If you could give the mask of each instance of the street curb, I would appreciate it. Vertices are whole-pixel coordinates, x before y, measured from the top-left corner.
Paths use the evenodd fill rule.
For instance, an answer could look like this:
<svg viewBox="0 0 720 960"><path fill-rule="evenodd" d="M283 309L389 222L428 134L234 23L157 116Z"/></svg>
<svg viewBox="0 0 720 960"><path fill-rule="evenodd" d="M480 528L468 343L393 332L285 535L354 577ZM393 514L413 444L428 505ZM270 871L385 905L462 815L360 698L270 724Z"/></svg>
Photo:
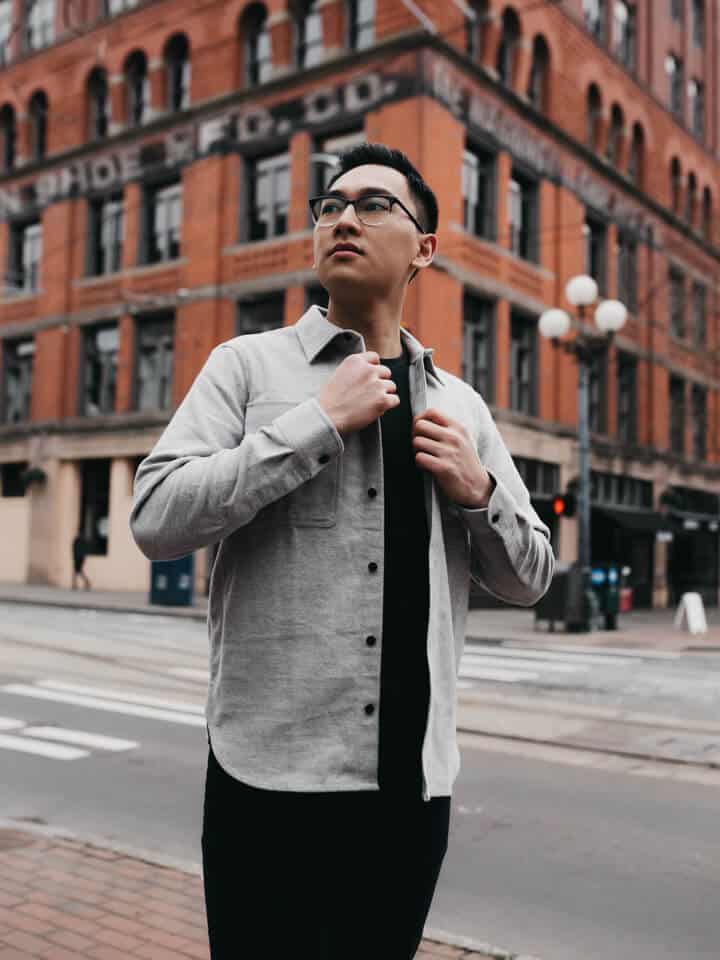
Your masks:
<svg viewBox="0 0 720 960"><path fill-rule="evenodd" d="M492 739L540 745L593 753L608 756L616 756L649 762L701 769L709 769L716 770L720 769L720 762L702 762L662 756L655 754L631 751L562 740L554 740L538 738L516 734L505 734L474 728L458 727L456 732L472 735L482 736Z"/></svg>
<svg viewBox="0 0 720 960"><path fill-rule="evenodd" d="M50 598L35 599L35 598L12 597L5 595L0 595L0 603L6 603L30 606L42 606L70 610L108 612L170 617L207 621L207 611L193 608L184 608L145 606L128 606L120 604L92 602L78 604Z"/></svg>
<svg viewBox="0 0 720 960"><path fill-rule="evenodd" d="M476 940L473 938L456 935L446 931L433 928L425 928L423 936L425 940L463 949L486 955L496 960L542 960L535 955L511 953L502 948Z"/></svg>

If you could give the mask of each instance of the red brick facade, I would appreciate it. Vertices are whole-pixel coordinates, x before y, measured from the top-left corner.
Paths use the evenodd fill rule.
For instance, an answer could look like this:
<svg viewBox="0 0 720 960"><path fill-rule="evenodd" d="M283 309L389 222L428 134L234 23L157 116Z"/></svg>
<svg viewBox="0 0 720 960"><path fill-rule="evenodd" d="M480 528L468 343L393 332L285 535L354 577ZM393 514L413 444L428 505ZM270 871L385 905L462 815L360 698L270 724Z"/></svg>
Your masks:
<svg viewBox="0 0 720 960"><path fill-rule="evenodd" d="M604 3L606 40L593 39L583 20L583 0L554 3L477 3L476 58L467 55L467 23L459 4L417 0L426 28L401 0L376 0L374 45L361 51L347 50L349 3L320 0L325 62L304 72L293 67L293 20L284 0L267 3L274 77L252 89L242 82L246 66L241 34L245 4L239 1L200 5L190 0L154 0L103 20L96 0L57 5L56 43L29 55L22 53L22 29L11 38L9 65L0 70L0 108L11 106L17 119L16 167L0 175L0 264L9 264L10 223L21 211L23 186L43 184L56 198L40 207L43 247L37 294L10 292L0 301L0 336L5 342L25 336L35 337L31 422L71 438L75 429L92 435L92 425L78 416L82 327L92 321L116 320L120 329L113 435L137 436L137 455L144 453L165 413L151 419L134 412L136 352L134 314L169 309L175 320L173 403L180 401L213 345L236 334L236 301L247 292L280 288L285 291L284 322L293 323L305 309L305 288L312 284L312 233L307 210L315 139L351 128L406 152L435 190L441 207L437 263L408 289L405 323L425 344L435 346L438 364L460 374L463 361L463 293L469 290L493 300L493 406L526 456L552 461L546 438L570 445L576 425L576 368L572 359L538 338L536 411L520 415L511 412L511 314L514 307L533 317L549 306L569 306L563 294L568 278L585 270L582 226L588 208L606 220L607 297L618 296L617 231L630 229L637 240L637 304L616 346L637 359L637 443L631 452L618 443L616 348L610 351L607 372L607 429L596 440L594 468L654 479L654 503L669 482L720 492L720 330L718 300L720 181L720 2L705 0L703 47L694 42L693 0L686 0L683 23L672 22L669 3L641 0L627 4L636 19L635 70L628 70L613 51L617 40L613 3ZM181 133L182 230L179 260L139 266L143 170L138 167L138 147L165 145L165 162ZM114 189L123 193L125 216L121 271L97 277L85 275L89 206L83 183L73 193L65 188L80 167L107 156L115 167ZM244 239L242 220L248 156L284 151L290 156L290 195L286 235L252 244ZM465 146L488 142L495 153L495 233L485 239L464 227L462 171ZM670 453L669 379L673 373L685 380L688 411L693 383L707 390L706 455L702 463L692 459L692 416L687 415L685 454ZM512 254L507 197L514 164L538 181L536 261ZM684 89L692 78L704 88L704 133L694 136L687 101L684 125L669 111L667 56L672 53L684 61ZM190 108L177 113L167 111L166 43L178 31L188 38L191 65ZM147 57L150 110L142 127L129 127L124 63L138 49ZM88 142L88 76L98 66L107 72L111 120L107 140ZM48 99L47 156L32 162L28 101L40 88ZM682 269L686 284L685 336L670 335L668 264ZM707 340L701 345L692 339L691 283L707 288ZM30 425L0 425L0 461L15 458ZM537 37L543 37L549 55L539 103L529 99ZM219 114L234 114L235 129L228 142L205 149ZM600 109L589 144L588 95L593 83L600 94ZM511 24L517 25L505 84L498 73ZM680 161L681 178L673 193L672 158ZM686 203L691 174L695 185L695 204ZM21 0L14 0L16 23L21 16Z"/></svg>

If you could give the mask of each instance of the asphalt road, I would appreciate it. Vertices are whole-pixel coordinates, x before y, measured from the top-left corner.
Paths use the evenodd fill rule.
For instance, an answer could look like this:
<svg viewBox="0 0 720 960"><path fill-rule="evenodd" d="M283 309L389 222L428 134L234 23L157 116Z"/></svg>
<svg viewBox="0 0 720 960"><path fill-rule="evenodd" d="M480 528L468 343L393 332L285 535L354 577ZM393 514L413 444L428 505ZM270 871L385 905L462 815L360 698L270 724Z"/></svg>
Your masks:
<svg viewBox="0 0 720 960"><path fill-rule="evenodd" d="M493 750L477 738L462 738L463 768L454 793L450 844L428 926L551 960L689 960L719 956L720 839L716 828L720 778L694 783L644 776L603 767L595 756L557 763L560 754L495 742ZM204 646L192 624L102 614L84 615L16 608L12 616L0 615L0 817L41 821L89 838L155 852L164 857L199 864L201 807L206 745L202 715ZM77 751L63 757L24 752L28 744L42 750Z"/></svg>

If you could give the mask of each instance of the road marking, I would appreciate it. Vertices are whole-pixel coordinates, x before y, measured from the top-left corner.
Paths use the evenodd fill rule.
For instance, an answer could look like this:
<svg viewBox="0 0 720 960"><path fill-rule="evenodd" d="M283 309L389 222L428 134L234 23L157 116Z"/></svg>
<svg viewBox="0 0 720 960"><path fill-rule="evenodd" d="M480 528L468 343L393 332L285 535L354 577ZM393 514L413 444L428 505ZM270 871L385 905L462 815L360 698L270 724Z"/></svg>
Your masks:
<svg viewBox="0 0 720 960"><path fill-rule="evenodd" d="M123 751L139 747L137 742L81 731L58 727L46 726L34 726L24 728L22 732L23 736L37 737L44 740L64 742L80 746L110 751Z"/></svg>
<svg viewBox="0 0 720 960"><path fill-rule="evenodd" d="M511 659L522 659L541 660L545 662L594 665L610 665L627 666L629 657L607 656L599 654L574 653L562 651L528 648L485 647L485 650L478 649L477 645L466 645L465 652L474 655L488 655Z"/></svg>
<svg viewBox="0 0 720 960"><path fill-rule="evenodd" d="M209 670L202 668L174 668L167 671L172 675L179 677L205 682L209 681Z"/></svg>
<svg viewBox="0 0 720 960"><path fill-rule="evenodd" d="M471 665L467 667L461 666L460 676L464 678L493 680L505 682L523 682L539 678L539 674L524 671L512 670L507 670L476 667Z"/></svg>
<svg viewBox="0 0 720 960"><path fill-rule="evenodd" d="M28 737L0 734L0 748L8 749L13 751L29 753L55 759L70 760L77 759L89 756L87 751L72 747L35 740Z"/></svg>
<svg viewBox="0 0 720 960"><path fill-rule="evenodd" d="M660 659L675 660L683 657L683 653L679 651L666 651L635 649L630 650L625 648L581 646L558 644L549 644L548 649L563 652L571 652L578 651L582 653L591 653L606 660L605 654L625 659Z"/></svg>
<svg viewBox="0 0 720 960"><path fill-rule="evenodd" d="M501 656L480 654L472 652L464 654L461 663L461 673L463 669L462 665L467 663L481 665L485 664L492 667L496 666L513 669L517 666L520 670L527 669L536 671L541 670L568 674L586 671L590 668L588 664L580 663L571 663L529 658L505 658Z"/></svg>
<svg viewBox="0 0 720 960"><path fill-rule="evenodd" d="M149 707L154 707L204 715L204 707L194 704L139 695L131 692L108 688L81 685L58 681L36 681L36 686L43 688L87 696L99 697L105 699L138 704Z"/></svg>
<svg viewBox="0 0 720 960"><path fill-rule="evenodd" d="M24 726L24 722L12 718L0 717L0 730L10 730L22 727Z"/></svg>
<svg viewBox="0 0 720 960"><path fill-rule="evenodd" d="M63 691L22 684L10 684L0 688L3 692L32 698L64 703L129 716L135 716L192 726L206 727L205 717L194 713L158 709L153 707L145 707L135 704L89 696L83 696Z"/></svg>

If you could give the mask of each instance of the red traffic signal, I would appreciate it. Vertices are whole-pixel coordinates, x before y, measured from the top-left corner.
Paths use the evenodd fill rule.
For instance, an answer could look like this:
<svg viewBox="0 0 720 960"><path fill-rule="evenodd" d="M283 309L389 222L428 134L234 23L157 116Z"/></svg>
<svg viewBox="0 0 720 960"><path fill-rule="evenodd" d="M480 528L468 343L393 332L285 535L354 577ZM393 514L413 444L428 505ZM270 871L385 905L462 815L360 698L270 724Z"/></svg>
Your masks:
<svg viewBox="0 0 720 960"><path fill-rule="evenodd" d="M573 517L576 511L576 499L575 494L571 492L566 492L568 493L555 495L552 501L552 508L553 512L556 517Z"/></svg>

